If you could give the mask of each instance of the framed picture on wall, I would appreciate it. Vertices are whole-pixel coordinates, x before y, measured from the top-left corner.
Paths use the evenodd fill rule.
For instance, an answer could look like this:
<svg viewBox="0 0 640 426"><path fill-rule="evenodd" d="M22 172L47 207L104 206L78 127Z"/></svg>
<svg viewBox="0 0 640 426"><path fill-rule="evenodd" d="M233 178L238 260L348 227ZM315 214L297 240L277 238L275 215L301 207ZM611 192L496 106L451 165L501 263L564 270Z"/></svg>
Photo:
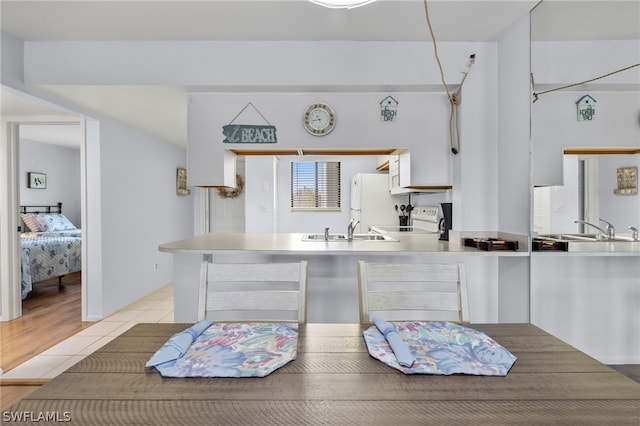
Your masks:
<svg viewBox="0 0 640 426"><path fill-rule="evenodd" d="M29 188L40 189L45 189L46 187L46 174L42 173L30 172L28 174L28 186Z"/></svg>

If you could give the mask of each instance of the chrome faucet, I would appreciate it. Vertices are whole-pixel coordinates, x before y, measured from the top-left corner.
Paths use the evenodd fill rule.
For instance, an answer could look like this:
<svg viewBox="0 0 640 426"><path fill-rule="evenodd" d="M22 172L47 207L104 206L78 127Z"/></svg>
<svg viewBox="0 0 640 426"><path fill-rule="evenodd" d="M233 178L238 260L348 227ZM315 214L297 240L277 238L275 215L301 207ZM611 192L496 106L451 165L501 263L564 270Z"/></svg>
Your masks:
<svg viewBox="0 0 640 426"><path fill-rule="evenodd" d="M608 238L612 240L615 239L615 228L613 224L607 221L600 218L599 220L607 225L606 228L606 233Z"/></svg>
<svg viewBox="0 0 640 426"><path fill-rule="evenodd" d="M324 240L327 241L329 240L329 229L330 229L329 227L325 227L324 232Z"/></svg>
<svg viewBox="0 0 640 426"><path fill-rule="evenodd" d="M582 223L590 226L600 231L605 236L609 239L615 239L615 230L614 226L610 223L601 219L599 220L606 223L607 225L606 230L598 226L584 220L579 219L579 220L574 221L574 223Z"/></svg>
<svg viewBox="0 0 640 426"><path fill-rule="evenodd" d="M353 218L352 218L348 225L347 232L347 239L349 240L353 240L353 236L355 228L359 222L360 221Z"/></svg>
<svg viewBox="0 0 640 426"><path fill-rule="evenodd" d="M636 227L630 226L627 228L632 231L632 237L634 241L639 241L638 229Z"/></svg>

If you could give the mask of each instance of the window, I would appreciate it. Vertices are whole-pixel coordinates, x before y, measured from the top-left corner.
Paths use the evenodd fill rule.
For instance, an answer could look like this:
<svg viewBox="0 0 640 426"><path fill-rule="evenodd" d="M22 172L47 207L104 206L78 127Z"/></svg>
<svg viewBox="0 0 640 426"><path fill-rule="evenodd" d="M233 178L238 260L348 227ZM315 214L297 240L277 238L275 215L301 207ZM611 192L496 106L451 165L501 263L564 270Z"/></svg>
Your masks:
<svg viewBox="0 0 640 426"><path fill-rule="evenodd" d="M341 205L340 188L340 162L291 162L291 207L294 209L305 210L303 209L316 210L339 210Z"/></svg>

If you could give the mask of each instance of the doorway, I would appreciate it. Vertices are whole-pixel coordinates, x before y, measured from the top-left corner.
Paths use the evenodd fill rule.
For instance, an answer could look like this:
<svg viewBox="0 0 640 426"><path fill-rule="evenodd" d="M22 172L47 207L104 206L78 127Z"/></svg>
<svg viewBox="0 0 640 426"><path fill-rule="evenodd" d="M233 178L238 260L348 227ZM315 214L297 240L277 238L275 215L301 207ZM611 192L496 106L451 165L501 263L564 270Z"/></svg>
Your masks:
<svg viewBox="0 0 640 426"><path fill-rule="evenodd" d="M579 204L579 211L580 215L579 219L594 224L599 225L599 206L600 202L599 195L600 190L599 185L599 170L597 158L593 156L580 156L578 159L578 182ZM579 233L587 233L594 230L582 223L579 226Z"/></svg>
<svg viewBox="0 0 640 426"><path fill-rule="evenodd" d="M84 117L67 113L31 114L26 113L16 114L7 114L3 107L2 124L2 136L0 146L0 159L2 175L0 186L0 238L3 254L0 267L0 279L1 321L8 321L22 316L22 303L20 283L21 277L20 218L19 214L21 173L20 166L20 126L55 125L68 125L79 126L80 142L80 215L82 224L86 224L86 127ZM82 320L86 321L87 290L86 278L87 274L86 261L87 255L86 232L83 232L83 242L81 250L81 258L83 277L81 284ZM23 95L35 104L41 100ZM48 105L46 107L53 111L57 107Z"/></svg>
<svg viewBox="0 0 640 426"><path fill-rule="evenodd" d="M21 291L23 315L26 301L34 303L33 299L44 294L48 295L70 291L79 293L80 280L82 236L81 207L81 159L80 154L81 126L77 124L19 124L19 187L20 213L31 219L20 223L22 229L20 235L22 255L21 262ZM44 230L41 223L43 218L65 220L52 222L50 228ZM80 303L77 303L75 323L81 319ZM32 180L38 178L43 179L42 185L34 185ZM55 303L56 298L49 296L50 303Z"/></svg>

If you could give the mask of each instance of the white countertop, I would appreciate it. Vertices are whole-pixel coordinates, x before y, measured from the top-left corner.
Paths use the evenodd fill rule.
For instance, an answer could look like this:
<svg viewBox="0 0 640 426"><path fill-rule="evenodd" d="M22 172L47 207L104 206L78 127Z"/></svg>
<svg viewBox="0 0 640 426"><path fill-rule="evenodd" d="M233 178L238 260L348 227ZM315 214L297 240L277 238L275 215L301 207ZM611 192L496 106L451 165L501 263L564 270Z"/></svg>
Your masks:
<svg viewBox="0 0 640 426"><path fill-rule="evenodd" d="M304 233L211 233L177 241L161 244L158 249L163 252L174 253L194 253L249 252L269 254L331 254L358 253L381 254L413 254L422 253L491 255L496 256L529 256L526 246L521 247L519 251L484 251L458 244L451 244L447 241L440 241L437 234L420 234L392 235L399 241L303 241Z"/></svg>

